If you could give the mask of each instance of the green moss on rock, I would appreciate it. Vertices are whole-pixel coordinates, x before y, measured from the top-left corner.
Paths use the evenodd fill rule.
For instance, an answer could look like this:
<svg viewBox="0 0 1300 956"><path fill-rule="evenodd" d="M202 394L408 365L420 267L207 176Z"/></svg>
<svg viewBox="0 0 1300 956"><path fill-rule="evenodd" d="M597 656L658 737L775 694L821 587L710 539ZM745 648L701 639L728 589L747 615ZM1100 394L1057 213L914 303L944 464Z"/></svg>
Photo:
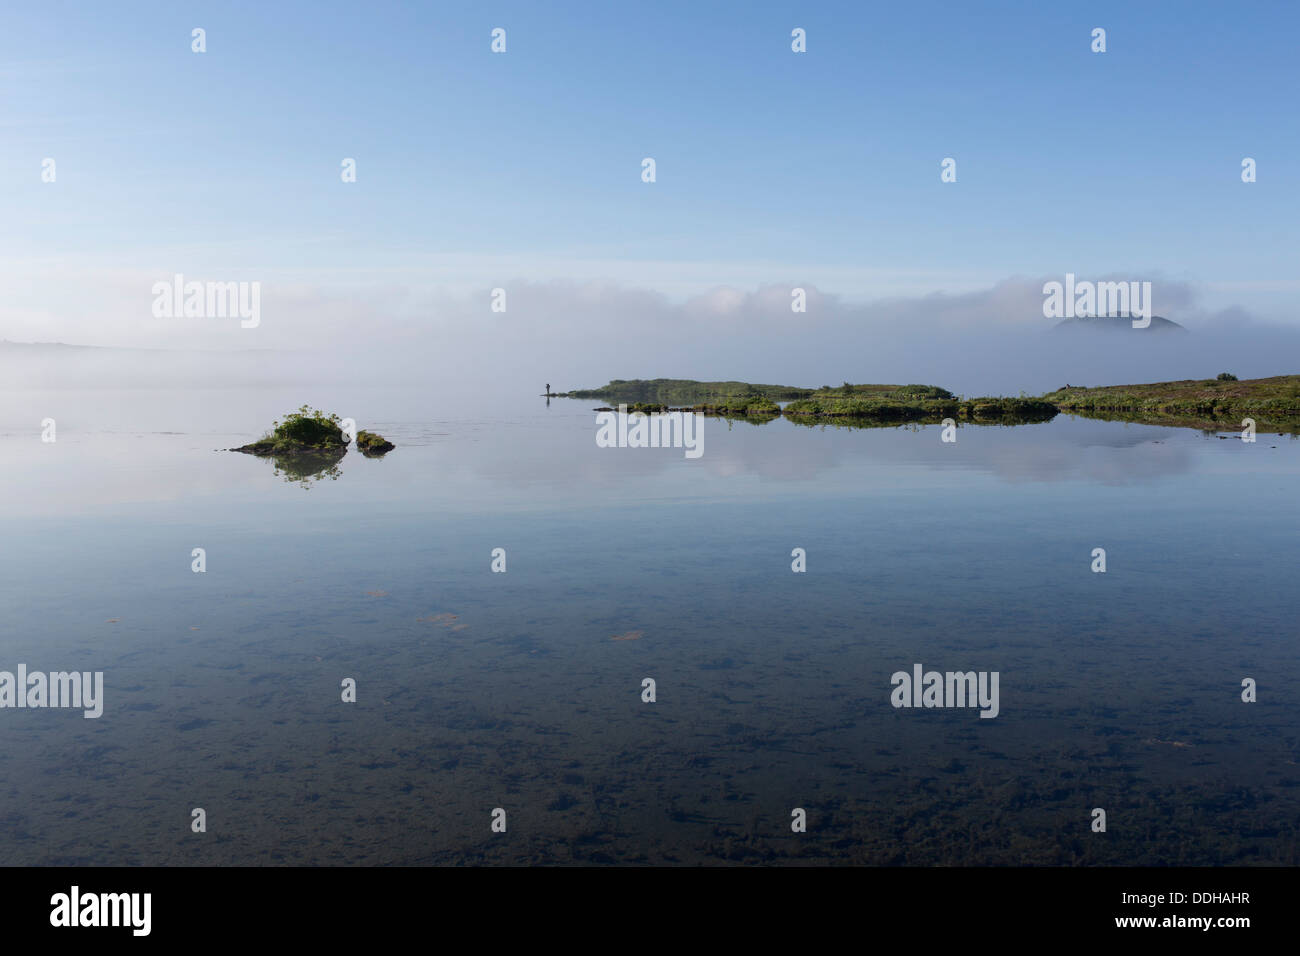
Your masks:
<svg viewBox="0 0 1300 956"><path fill-rule="evenodd" d="M371 432L362 430L357 432L356 441L358 450L367 457L376 457L385 454L396 446L382 436Z"/></svg>

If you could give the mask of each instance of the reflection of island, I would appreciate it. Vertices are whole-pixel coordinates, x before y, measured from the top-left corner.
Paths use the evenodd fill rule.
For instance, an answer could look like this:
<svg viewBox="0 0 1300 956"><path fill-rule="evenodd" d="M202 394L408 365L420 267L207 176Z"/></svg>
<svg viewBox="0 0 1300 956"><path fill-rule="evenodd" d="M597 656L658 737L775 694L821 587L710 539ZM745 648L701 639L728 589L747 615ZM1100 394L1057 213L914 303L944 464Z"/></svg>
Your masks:
<svg viewBox="0 0 1300 956"><path fill-rule="evenodd" d="M313 482L326 479L337 480L341 472L338 466L347 452L348 440L342 429L343 422L338 416L303 406L273 424L273 429L257 441L231 450L273 460L276 476L283 477L285 481L309 488ZM358 450L368 459L381 457L396 446L379 435L368 431L358 431L356 437Z"/></svg>
<svg viewBox="0 0 1300 956"><path fill-rule="evenodd" d="M346 445L335 449L316 449L290 453L272 453L268 456L259 456L272 458L274 466L274 474L289 483L297 483L308 489L311 484L325 479L336 480L342 472L338 466L347 452Z"/></svg>

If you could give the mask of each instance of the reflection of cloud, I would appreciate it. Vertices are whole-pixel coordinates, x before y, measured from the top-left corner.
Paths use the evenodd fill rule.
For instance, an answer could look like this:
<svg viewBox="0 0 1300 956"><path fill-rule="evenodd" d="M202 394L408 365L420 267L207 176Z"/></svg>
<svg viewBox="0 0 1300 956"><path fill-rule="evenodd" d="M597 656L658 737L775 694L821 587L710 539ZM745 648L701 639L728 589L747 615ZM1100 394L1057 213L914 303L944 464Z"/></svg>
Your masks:
<svg viewBox="0 0 1300 956"><path fill-rule="evenodd" d="M957 443L948 446L938 441L938 426L923 426L917 433L907 429L876 429L848 432L852 435L869 436L857 444L839 442L832 446L841 457L866 456L882 464L920 464L931 468L956 467L991 474L1008 481L1052 482L1057 481L1086 481L1117 485L1141 483L1190 471L1196 463L1187 443L1195 432L1059 417L1050 423L1010 427L966 425L959 428ZM843 462L831 460L824 463L829 467Z"/></svg>
<svg viewBox="0 0 1300 956"><path fill-rule="evenodd" d="M1197 441L1216 451L1222 443L1205 443L1199 432L1059 417L1052 423L1017 427L962 426L956 444L942 443L937 426L866 429L796 425L781 419L760 426L708 417L703 426L704 457L687 461L682 450L597 448L595 415L588 400L521 401L473 396L448 405L425 389L314 391L305 398L377 427L399 447L380 462L348 454L338 482L327 482L310 496L298 496L274 478L263 461L215 449L249 441L302 398L296 390L253 390L30 393L0 421L0 440L7 463L0 512L17 516L94 512L131 505L194 504L235 500L254 508L294 506L297 496L344 506L355 500L445 511L528 509L614 502L640 503L702 497L759 500L768 495L863 494L878 486L911 485L940 470L959 469L1009 482L1087 481L1115 485L1150 483L1198 468ZM39 422L47 413L59 421L59 442L42 445Z"/></svg>
<svg viewBox="0 0 1300 956"><path fill-rule="evenodd" d="M1188 443L1197 432L1083 420L1071 421L1062 416L1053 423L1012 427L970 425L959 428L956 446L938 441L939 426L861 429L801 426L779 421L760 440L727 447L729 471L780 480L814 480L836 469L867 463L874 466L917 465L929 468L957 467L991 474L1008 481L1086 481L1112 485L1143 483L1191 471L1196 463Z"/></svg>
<svg viewBox="0 0 1300 956"><path fill-rule="evenodd" d="M989 470L1005 479L1015 481L1054 481L1085 480L1108 485L1138 484L1187 472L1193 469L1194 460L1187 446L1174 443L1153 444L1149 439L1133 443L1075 445L1054 436L1040 443L1004 449L988 462Z"/></svg>

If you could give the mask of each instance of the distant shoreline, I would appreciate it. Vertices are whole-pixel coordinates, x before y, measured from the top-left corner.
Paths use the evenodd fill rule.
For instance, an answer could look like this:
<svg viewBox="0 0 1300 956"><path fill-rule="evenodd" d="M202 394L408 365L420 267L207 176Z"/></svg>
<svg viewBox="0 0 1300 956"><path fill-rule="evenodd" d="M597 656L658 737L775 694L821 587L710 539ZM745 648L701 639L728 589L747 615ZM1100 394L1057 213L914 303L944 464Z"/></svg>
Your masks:
<svg viewBox="0 0 1300 956"><path fill-rule="evenodd" d="M849 384L818 389L728 381L710 382L672 379L612 380L601 388L548 393L550 398L601 399L608 403L626 405L629 412L691 411L764 423L779 417L805 422L834 421L868 424L940 423L945 419L974 424L1024 424L1049 421L1062 412L1098 419L1213 430L1238 429L1247 418L1261 427L1300 432L1300 374L1241 381L1224 372L1220 377L1146 384L1091 387L1069 385L1037 397L959 397L936 385Z"/></svg>

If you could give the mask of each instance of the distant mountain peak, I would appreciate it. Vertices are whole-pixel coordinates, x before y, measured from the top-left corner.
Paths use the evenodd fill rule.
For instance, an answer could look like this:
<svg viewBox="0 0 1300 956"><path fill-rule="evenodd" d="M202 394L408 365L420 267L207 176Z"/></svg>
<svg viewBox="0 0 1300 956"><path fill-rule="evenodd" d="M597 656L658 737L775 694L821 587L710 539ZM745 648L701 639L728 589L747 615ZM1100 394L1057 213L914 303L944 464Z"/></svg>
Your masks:
<svg viewBox="0 0 1300 956"><path fill-rule="evenodd" d="M1054 326L1054 330L1065 330L1084 329L1111 332L1128 332L1137 333L1170 332L1188 333L1187 329L1178 323L1160 316L1152 316L1148 327L1134 327L1132 323L1136 317L1129 314L1112 316L1077 317L1063 320Z"/></svg>

